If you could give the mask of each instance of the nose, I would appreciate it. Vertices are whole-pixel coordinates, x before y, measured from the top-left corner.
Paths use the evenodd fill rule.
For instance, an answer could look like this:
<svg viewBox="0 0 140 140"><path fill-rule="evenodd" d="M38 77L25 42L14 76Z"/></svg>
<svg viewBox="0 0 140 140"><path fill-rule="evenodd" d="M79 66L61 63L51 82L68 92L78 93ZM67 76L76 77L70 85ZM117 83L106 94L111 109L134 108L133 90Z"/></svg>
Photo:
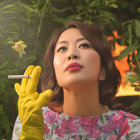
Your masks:
<svg viewBox="0 0 140 140"><path fill-rule="evenodd" d="M70 60L79 59L80 57L80 51L79 51L77 46L74 44L70 44L68 49L67 52L67 60L69 61Z"/></svg>
<svg viewBox="0 0 140 140"><path fill-rule="evenodd" d="M78 56L75 54L70 54L69 56L68 54L67 60L76 59L78 59Z"/></svg>
<svg viewBox="0 0 140 140"><path fill-rule="evenodd" d="M71 49L66 53L68 53L67 56L67 60L79 59L80 58L79 53L79 51L75 48Z"/></svg>

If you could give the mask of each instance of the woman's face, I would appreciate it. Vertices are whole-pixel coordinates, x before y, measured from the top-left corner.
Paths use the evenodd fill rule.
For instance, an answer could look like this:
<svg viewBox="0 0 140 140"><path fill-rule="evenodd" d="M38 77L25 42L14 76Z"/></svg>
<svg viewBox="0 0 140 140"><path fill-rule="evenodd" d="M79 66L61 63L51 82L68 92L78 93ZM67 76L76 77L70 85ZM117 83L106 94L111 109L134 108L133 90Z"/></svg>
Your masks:
<svg viewBox="0 0 140 140"><path fill-rule="evenodd" d="M78 84L85 84L83 85L92 84L98 83L98 82L100 78L100 58L99 54L95 51L88 40L82 35L78 29L74 28L69 28L71 29L68 29L61 34L56 44L56 45L54 53L54 58L53 63L57 81L59 86L63 88L67 88L75 86Z"/></svg>

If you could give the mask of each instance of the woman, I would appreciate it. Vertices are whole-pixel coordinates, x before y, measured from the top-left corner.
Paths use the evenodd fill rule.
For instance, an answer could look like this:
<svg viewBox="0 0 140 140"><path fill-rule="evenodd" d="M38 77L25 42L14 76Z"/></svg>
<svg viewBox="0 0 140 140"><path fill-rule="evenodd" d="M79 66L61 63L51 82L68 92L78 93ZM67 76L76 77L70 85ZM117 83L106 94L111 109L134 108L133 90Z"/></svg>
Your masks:
<svg viewBox="0 0 140 140"><path fill-rule="evenodd" d="M68 24L56 34L53 37L47 49L44 60L44 69L41 77L42 81L41 86L43 93L40 94L36 93L36 89L41 69L40 67L29 66L25 72L26 75L31 75L32 79L22 79L21 85L17 84L14 86L19 96L18 107L19 113L19 117L16 122L13 133L13 140L18 139L20 134L20 139L45 139L62 140L66 139L73 140L92 140L96 139L115 140L137 139L140 132L140 119L136 116L120 110L115 110L116 105L114 98L120 84L121 77L119 72L116 68L112 57L110 48L107 43L103 38L100 30L92 25L76 21L73 21ZM42 117L41 108L43 106L49 106L42 108L43 112L43 116ZM43 127L45 123L45 131ZM22 122L22 128L20 127ZM46 89L53 89L49 90Z"/></svg>

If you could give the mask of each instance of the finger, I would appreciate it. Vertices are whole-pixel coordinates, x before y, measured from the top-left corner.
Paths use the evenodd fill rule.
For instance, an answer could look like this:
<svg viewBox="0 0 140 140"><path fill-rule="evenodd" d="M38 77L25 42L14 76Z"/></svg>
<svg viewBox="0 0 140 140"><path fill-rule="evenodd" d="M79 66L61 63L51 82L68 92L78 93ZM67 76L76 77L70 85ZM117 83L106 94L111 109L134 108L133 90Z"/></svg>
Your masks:
<svg viewBox="0 0 140 140"><path fill-rule="evenodd" d="M25 75L31 75L32 72L35 66L31 65L26 69L26 70L24 74ZM21 86L26 87L27 83L29 79L30 78L22 78L21 85Z"/></svg>
<svg viewBox="0 0 140 140"><path fill-rule="evenodd" d="M39 82L39 78L41 73L41 67L40 66L36 66L33 70L31 76L32 77L28 80L27 87L28 91L32 92L32 93L36 92L38 83Z"/></svg>
<svg viewBox="0 0 140 140"><path fill-rule="evenodd" d="M33 95L34 100L36 100L39 96L38 92L35 92Z"/></svg>
<svg viewBox="0 0 140 140"><path fill-rule="evenodd" d="M39 109L40 108L41 108L47 104L49 104L47 103L51 100L53 92L53 91L49 89L40 94L38 99L37 99L36 103Z"/></svg>
<svg viewBox="0 0 140 140"><path fill-rule="evenodd" d="M20 92L19 93L20 84L19 83L15 83L14 88L15 86L15 90L19 96Z"/></svg>

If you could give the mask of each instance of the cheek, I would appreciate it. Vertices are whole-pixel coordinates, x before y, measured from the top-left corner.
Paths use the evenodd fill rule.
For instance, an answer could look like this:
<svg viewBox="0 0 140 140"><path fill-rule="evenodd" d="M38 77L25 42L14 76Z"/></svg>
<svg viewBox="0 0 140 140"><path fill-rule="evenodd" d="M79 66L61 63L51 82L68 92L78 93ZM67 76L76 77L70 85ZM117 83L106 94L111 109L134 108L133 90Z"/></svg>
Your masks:
<svg viewBox="0 0 140 140"><path fill-rule="evenodd" d="M95 51L92 52L92 50L87 56L87 60L88 58L87 62L94 63L98 65L100 65L100 58L99 54Z"/></svg>
<svg viewBox="0 0 140 140"><path fill-rule="evenodd" d="M88 63L89 67L89 68L91 71L97 73L95 74L99 73L100 69L100 57L98 53L96 52L91 53L93 52L91 52L88 56L86 62Z"/></svg>
<svg viewBox="0 0 140 140"><path fill-rule="evenodd" d="M63 69L66 57L64 54L58 55L60 54L55 54L57 55L54 55L53 65L55 70L58 71L62 71Z"/></svg>
<svg viewBox="0 0 140 140"><path fill-rule="evenodd" d="M54 57L53 64L55 70L56 70L59 64L60 63L56 57Z"/></svg>
<svg viewBox="0 0 140 140"><path fill-rule="evenodd" d="M57 75L58 70L59 72L60 63L59 59L56 57L54 57L53 64L56 75Z"/></svg>
<svg viewBox="0 0 140 140"><path fill-rule="evenodd" d="M60 79L61 81L62 73L63 73L62 70L62 64L61 60L57 57L54 57L53 64L56 77L56 79L59 85Z"/></svg>

